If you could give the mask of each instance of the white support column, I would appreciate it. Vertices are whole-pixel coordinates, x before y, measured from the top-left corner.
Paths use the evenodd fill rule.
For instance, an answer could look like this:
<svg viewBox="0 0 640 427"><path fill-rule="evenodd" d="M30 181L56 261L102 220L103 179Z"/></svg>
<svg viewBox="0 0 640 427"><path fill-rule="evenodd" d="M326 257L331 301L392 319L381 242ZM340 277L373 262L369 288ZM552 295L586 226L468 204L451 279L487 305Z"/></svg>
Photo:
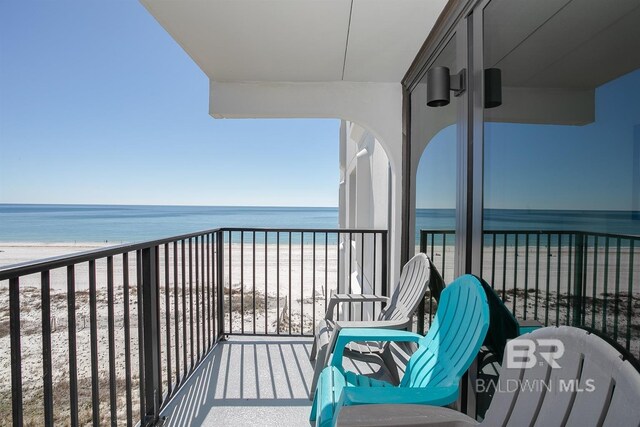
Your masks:
<svg viewBox="0 0 640 427"><path fill-rule="evenodd" d="M339 178L340 179L338 192L339 202L339 209L338 226L341 228L346 228L347 214L345 207L347 198L346 193L346 177L347 169L346 160L347 138L347 124L343 119L340 126L339 147L339 171L340 169Z"/></svg>

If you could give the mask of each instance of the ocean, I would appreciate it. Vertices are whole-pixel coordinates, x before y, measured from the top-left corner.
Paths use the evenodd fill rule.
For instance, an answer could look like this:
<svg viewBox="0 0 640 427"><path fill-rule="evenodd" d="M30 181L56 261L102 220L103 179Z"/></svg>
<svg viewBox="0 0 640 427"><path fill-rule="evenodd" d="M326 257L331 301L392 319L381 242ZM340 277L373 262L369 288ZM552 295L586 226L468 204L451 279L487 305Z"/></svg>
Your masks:
<svg viewBox="0 0 640 427"><path fill-rule="evenodd" d="M514 209L486 209L484 213L484 230L545 230L556 231L563 230L633 235L640 235L640 212L636 211L573 210L536 210ZM417 209L416 216L416 233L421 229L454 230L455 225L455 209Z"/></svg>
<svg viewBox="0 0 640 427"><path fill-rule="evenodd" d="M117 244L155 239L220 227L316 228L338 228L338 209L319 207L252 207L156 206L0 204L0 242L107 242ZM639 212L601 211L562 211L493 209L486 211L485 228L492 230L575 230L621 234L640 235L640 216ZM454 209L417 209L416 229L453 229L455 222Z"/></svg>
<svg viewBox="0 0 640 427"><path fill-rule="evenodd" d="M316 228L338 228L338 208L285 207L158 206L106 205L46 205L0 204L0 242L107 242L116 244L156 239L222 227Z"/></svg>

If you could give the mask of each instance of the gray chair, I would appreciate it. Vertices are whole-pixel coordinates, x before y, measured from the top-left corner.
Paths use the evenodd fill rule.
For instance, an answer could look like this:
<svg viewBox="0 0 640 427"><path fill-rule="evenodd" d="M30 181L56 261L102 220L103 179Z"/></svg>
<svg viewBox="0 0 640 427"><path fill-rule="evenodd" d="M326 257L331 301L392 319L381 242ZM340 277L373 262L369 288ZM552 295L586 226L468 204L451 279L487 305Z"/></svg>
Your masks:
<svg viewBox="0 0 640 427"><path fill-rule="evenodd" d="M314 375L309 399L313 398L320 373L327 364L337 336L340 329L349 327L366 328L407 329L411 326L413 316L424 296L428 286L431 290L431 294L437 299L444 286L444 282L425 254L419 253L406 263L402 270L399 281L390 297L356 294L336 294L332 296L327 306L325 318L319 321L316 330L315 337L310 357L311 362L315 360ZM371 303L382 302L387 303L374 321L338 321L333 318L334 311L339 303L363 303ZM345 350L345 356L355 359L365 360L369 356L373 354L381 354L384 350L385 343L372 342L370 343L354 343Z"/></svg>
<svg viewBox="0 0 640 427"><path fill-rule="evenodd" d="M626 351L605 339L582 329L563 326L543 328L515 339L513 345L526 344L523 340L559 339L564 344L564 354L555 360L558 367L553 367L544 360L555 349L547 343L539 343L535 348L536 363L531 368L508 367L506 362L510 352L506 353L495 393L484 420L480 423L465 415L448 408L418 405L369 405L344 408L340 413L336 426L419 426L442 427L495 426L611 426L640 426L640 371L638 365Z"/></svg>

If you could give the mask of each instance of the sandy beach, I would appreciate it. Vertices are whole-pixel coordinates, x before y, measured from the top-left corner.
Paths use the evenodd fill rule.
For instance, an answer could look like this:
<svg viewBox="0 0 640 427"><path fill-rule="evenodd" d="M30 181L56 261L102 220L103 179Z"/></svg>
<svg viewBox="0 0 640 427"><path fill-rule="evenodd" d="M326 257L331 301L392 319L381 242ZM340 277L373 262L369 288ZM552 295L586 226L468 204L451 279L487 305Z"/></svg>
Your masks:
<svg viewBox="0 0 640 427"><path fill-rule="evenodd" d="M316 266L314 270L312 247L292 245L290 254L288 246L282 245L279 252L280 268L277 263L278 256L275 245L268 245L266 263L263 244L253 259L251 244L233 244L231 254L232 260L231 269L225 269L225 309L231 306L232 317L230 326L228 309L225 318L225 329L234 333L301 333L301 326L308 335L313 329L313 319L325 313L325 297L336 291L336 245L316 245ZM21 335L23 388L26 426L42 419L42 354L40 274L21 277ZM197 308L195 287L196 279L195 267L192 271L192 291L189 295L189 270L185 269L186 284L182 280L182 262L180 254L175 262L179 270L177 292L172 269L168 283L160 273L160 301L164 302L168 287L171 342L172 377L175 382L175 317L179 318L180 370L184 361L183 345L186 341L187 359L191 358L192 333L194 338L194 354L198 351L196 317L211 313L213 295L202 288L214 293L211 275L199 265ZM66 269L51 270L52 356L56 419L61 422L68 418L69 405L68 392L69 363L66 276ZM90 319L88 267L85 262L75 268L78 381L83 390L79 398L81 410L80 419L87 421L91 419L91 404ZM109 392L108 365L107 262L103 259L96 262L98 337L101 412L107 421ZM119 420L125 420L125 350L123 264L121 255L114 258L114 324ZM11 392L8 281L2 281L0 287L0 426L11 419ZM100 248L101 244L70 245L66 244L2 243L0 247L0 266L8 265ZM139 408L138 373L138 353L137 284L134 252L129 259L129 294L131 374L134 418ZM166 307L162 303L160 308L163 379L166 391ZM212 334L200 321L200 351L205 351L205 335ZM161 250L159 262L163 273L165 263L164 254ZM167 261L171 267L175 264L171 250ZM182 306L183 288L185 293L186 311ZM229 282L233 284L229 302ZM178 302L177 314L174 306L176 295ZM225 257L229 254L226 246Z"/></svg>
<svg viewBox="0 0 640 427"><path fill-rule="evenodd" d="M503 248L497 248L495 254L487 248L483 254L483 277L505 301L506 306L513 311L518 319L538 319L549 324L573 325L576 289L575 255L569 247L541 247L539 252L532 246L528 251L521 247L516 253L513 246L508 246L505 254ZM632 253L629 247L621 247L618 257L617 248L611 247L607 257L602 246L595 253L591 246L583 253L585 265L581 293L584 297L581 315L583 324L599 330L604 330L625 346L628 334L630 350L636 357L640 357L640 248L636 247ZM427 248L427 255L431 256L436 267L442 274L447 283L454 279L454 246L447 246L443 252L443 247Z"/></svg>
<svg viewBox="0 0 640 427"><path fill-rule="evenodd" d="M252 244L233 244L231 254L231 268L226 264L224 276L225 298L225 330L237 333L290 333L312 333L314 319L324 315L326 298L336 291L338 274L336 267L337 245L316 245L315 253L310 245L292 245L290 256L288 246L257 245L254 259ZM536 249L514 253L508 248L506 268L503 269L504 252L497 251L494 262L491 252L484 252L484 276L502 296L503 284L506 303L518 316L532 318L536 312L540 320L563 324L567 322L568 295L573 294L573 272L570 266L568 248L556 253L543 251L535 270ZM616 317L618 321L617 335L622 344L629 330L632 351L638 355L640 324L637 315L640 305L639 267L640 249L634 253L634 274L630 275L629 250L622 248L619 263L609 259L606 296L604 290L604 259L591 251L586 254L587 264L585 283L585 323L601 329L604 321L611 333ZM26 421L42 419L41 389L42 363L40 280L39 274L21 278L21 317L24 399ZM61 422L69 416L66 269L51 271L52 351L56 419ZM182 308L183 282L179 273L177 290L172 269L167 283L164 272L164 254L160 252L160 301L164 302L168 287L171 342L172 377L175 381L175 317L179 318L180 365L183 361L183 318L187 319L187 353L191 356L191 325L195 338L197 330L191 319L208 312L207 294L201 286L213 283L210 275L199 270L199 305L196 310L195 287L189 300L188 269L185 270L186 312ZM78 378L82 391L80 395L81 419L89 420L91 416L91 397L88 269L85 264L76 267L76 311ZM98 333L101 411L106 417L109 404L106 260L97 260L96 265ZM114 257L114 283L115 345L119 419L125 418L125 371L123 257ZM11 401L8 283L0 281L0 426L10 421ZM55 244L1 243L0 248L0 266L99 248L105 244ZM129 254L129 280L130 344L133 406L134 414L139 408L137 326L137 287L134 254ZM452 245L434 250L433 261L449 283L453 278L454 253ZM160 313L163 377L166 391L166 308L163 302ZM180 255L176 261L169 251L169 266L177 265L181 274L182 262ZM616 290L615 283L619 283L618 300L608 296ZM205 349L204 335L207 330L201 328L201 351ZM594 255L597 262L595 282L593 264ZM176 296L179 304L177 314L174 303ZM627 293L630 282L634 292ZM225 246L225 258L230 253ZM229 282L232 290L229 302ZM360 282L356 273L354 283ZM354 267L359 268L356 256ZM195 270L192 279L195 286ZM543 301L548 298L548 307Z"/></svg>

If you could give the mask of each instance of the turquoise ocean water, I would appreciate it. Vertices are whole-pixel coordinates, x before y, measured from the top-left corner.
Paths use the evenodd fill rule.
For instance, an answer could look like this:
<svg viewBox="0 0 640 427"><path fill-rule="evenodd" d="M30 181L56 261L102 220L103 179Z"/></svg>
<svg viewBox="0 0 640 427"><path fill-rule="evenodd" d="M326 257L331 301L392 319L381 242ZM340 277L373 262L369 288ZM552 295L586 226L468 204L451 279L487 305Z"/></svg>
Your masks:
<svg viewBox="0 0 640 427"><path fill-rule="evenodd" d="M34 205L0 204L0 242L111 242L115 243L144 241L222 227L312 228L338 228L338 208L280 207L212 207L190 206L131 206L109 205Z"/></svg>
<svg viewBox="0 0 640 427"><path fill-rule="evenodd" d="M106 205L44 205L0 204L0 242L110 242L116 243L142 241L220 227L316 228L338 228L338 208L288 207L211 207L189 206L128 206ZM568 230L591 231L636 235L640 235L640 213L613 211L573 211L513 210L486 210L485 229L516 230ZM418 209L416 217L416 229L453 229L455 222L453 209Z"/></svg>
<svg viewBox="0 0 640 427"><path fill-rule="evenodd" d="M636 235L640 234L640 212L636 211L570 210L535 210L513 209L486 209L484 213L484 230L564 230ZM431 229L452 230L455 226L455 209L417 209L416 218L416 230L422 229Z"/></svg>

